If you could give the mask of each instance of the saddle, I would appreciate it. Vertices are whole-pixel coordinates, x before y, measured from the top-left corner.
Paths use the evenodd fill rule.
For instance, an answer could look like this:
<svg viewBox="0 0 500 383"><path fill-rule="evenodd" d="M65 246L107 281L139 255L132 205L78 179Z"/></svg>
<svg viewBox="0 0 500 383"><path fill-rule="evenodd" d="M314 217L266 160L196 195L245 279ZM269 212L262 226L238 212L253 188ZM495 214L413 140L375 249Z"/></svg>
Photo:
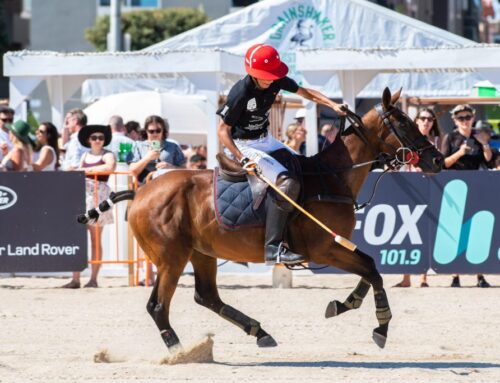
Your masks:
<svg viewBox="0 0 500 383"><path fill-rule="evenodd" d="M264 201L268 193L272 199L276 199L275 193L272 189L268 189L268 185L261 181L258 177L249 175L241 166L238 162L229 158L221 152L216 157L220 165L214 169L214 205L216 214L216 218L220 226L230 230L236 230L245 227L264 227L266 214ZM302 179L296 175L300 173L300 165L294 155L284 148L270 154L286 167L293 176Z"/></svg>
<svg viewBox="0 0 500 383"><path fill-rule="evenodd" d="M262 203L266 196L267 184L261 181L255 176L249 175L241 166L238 162L231 159L219 152L216 157L220 165L214 169L214 203L216 218L220 226L230 230L236 230L242 227L262 227L265 223L265 207Z"/></svg>

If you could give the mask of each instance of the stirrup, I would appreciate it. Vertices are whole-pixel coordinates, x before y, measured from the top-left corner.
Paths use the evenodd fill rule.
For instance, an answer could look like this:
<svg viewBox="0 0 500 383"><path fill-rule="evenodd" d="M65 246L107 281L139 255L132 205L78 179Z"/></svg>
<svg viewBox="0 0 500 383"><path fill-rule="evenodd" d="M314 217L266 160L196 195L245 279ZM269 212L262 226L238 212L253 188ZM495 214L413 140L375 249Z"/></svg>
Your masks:
<svg viewBox="0 0 500 383"><path fill-rule="evenodd" d="M294 253L289 249L285 246L283 245L283 241L279 243L276 255L276 259L269 259L265 258L265 264L269 266L276 264L294 265L297 264L304 262L304 261L303 257L298 254ZM286 258L287 252L296 255L297 259L291 260L287 260ZM285 259L283 259L283 256L285 256Z"/></svg>

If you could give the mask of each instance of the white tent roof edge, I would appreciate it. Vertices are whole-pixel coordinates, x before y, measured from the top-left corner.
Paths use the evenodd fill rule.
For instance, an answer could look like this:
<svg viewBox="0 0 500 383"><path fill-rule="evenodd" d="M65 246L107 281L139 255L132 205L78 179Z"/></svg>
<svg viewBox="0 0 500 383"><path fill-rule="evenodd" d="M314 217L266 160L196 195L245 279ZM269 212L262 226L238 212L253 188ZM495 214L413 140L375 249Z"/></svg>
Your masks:
<svg viewBox="0 0 500 383"><path fill-rule="evenodd" d="M364 0L346 0L349 2L363 7L375 13L412 27L426 33L434 35L444 39L449 40L450 44L463 45L470 45L475 43L474 41L457 35L450 32L386 8L377 4ZM183 40L187 37L195 35L204 30L208 30L216 26L234 18L242 14L258 10L280 5L291 1L287 0L263 0L255 3L240 10L209 22L175 36L143 49L143 51L152 51L164 49L176 44L178 42Z"/></svg>

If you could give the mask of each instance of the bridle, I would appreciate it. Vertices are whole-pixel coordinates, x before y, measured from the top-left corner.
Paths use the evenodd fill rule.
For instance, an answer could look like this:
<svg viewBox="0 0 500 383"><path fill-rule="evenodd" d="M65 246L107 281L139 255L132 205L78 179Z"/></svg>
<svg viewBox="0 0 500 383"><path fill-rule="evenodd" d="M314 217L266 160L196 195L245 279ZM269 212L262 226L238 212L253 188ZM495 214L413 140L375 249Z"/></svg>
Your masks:
<svg viewBox="0 0 500 383"><path fill-rule="evenodd" d="M396 120L397 125L391 121L390 116L394 114L396 110L408 120L411 120L405 114L392 106L386 111L383 110L382 104L376 104L375 109L383 123L396 138L400 144L399 148L394 148L396 153L394 157L397 167L404 165L416 165L420 161L420 157L423 152L427 150L431 149L435 146L429 142L426 137L422 135L413 141L408 138L408 131L401 129L401 121ZM420 148L418 146L424 141L424 146ZM380 139L387 145L393 146L384 141L385 139Z"/></svg>
<svg viewBox="0 0 500 383"><path fill-rule="evenodd" d="M344 107L345 116L341 116L339 135L345 135L345 125L348 120L350 124L350 128L357 137L362 140L375 156L374 160L361 163L357 163L343 168L332 168L324 163L319 163L319 171L311 173L314 174L329 174L336 177L341 180L336 173L350 171L354 169L378 163L386 166L386 169L380 174L375 183L370 197L367 202L360 204L351 196L356 211L370 204L381 178L389 171L396 171L404 165L415 165L420 161L420 157L423 152L434 148L434 146L422 135L413 141L408 137L408 130L402 128L402 124L397 118L395 123L389 118L398 111L408 121L412 121L403 112L392 106L386 112L381 104L376 104L375 109L389 133L385 135L377 136L379 141L384 145L392 148L395 154L390 153L378 150L367 138L367 130L362 121L360 116ZM387 142L387 138L393 134L401 146L398 148ZM427 144L420 148L418 147L424 140ZM323 167L327 171L321 171Z"/></svg>

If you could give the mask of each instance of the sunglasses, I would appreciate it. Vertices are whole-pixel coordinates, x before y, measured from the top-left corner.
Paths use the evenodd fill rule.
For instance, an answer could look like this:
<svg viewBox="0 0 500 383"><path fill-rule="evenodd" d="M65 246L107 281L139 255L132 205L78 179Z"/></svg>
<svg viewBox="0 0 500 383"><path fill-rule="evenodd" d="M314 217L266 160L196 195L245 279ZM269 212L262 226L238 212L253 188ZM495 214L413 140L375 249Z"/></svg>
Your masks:
<svg viewBox="0 0 500 383"><path fill-rule="evenodd" d="M472 115L466 115L468 116L463 116L455 117L455 119L462 122L465 121L470 121L474 118L473 117Z"/></svg>
<svg viewBox="0 0 500 383"><path fill-rule="evenodd" d="M89 139L92 141L104 141L105 139L104 135L90 135Z"/></svg>
<svg viewBox="0 0 500 383"><path fill-rule="evenodd" d="M1 121L5 123L11 123L13 122L13 118L2 118Z"/></svg>
<svg viewBox="0 0 500 383"><path fill-rule="evenodd" d="M42 134L46 134L48 132L45 130L39 129L35 132Z"/></svg>
<svg viewBox="0 0 500 383"><path fill-rule="evenodd" d="M152 134L160 134L162 131L162 129L149 129L148 128L147 133Z"/></svg>
<svg viewBox="0 0 500 383"><path fill-rule="evenodd" d="M422 121L427 121L431 122L435 120L434 119L433 117L418 117L418 119L420 119Z"/></svg>

